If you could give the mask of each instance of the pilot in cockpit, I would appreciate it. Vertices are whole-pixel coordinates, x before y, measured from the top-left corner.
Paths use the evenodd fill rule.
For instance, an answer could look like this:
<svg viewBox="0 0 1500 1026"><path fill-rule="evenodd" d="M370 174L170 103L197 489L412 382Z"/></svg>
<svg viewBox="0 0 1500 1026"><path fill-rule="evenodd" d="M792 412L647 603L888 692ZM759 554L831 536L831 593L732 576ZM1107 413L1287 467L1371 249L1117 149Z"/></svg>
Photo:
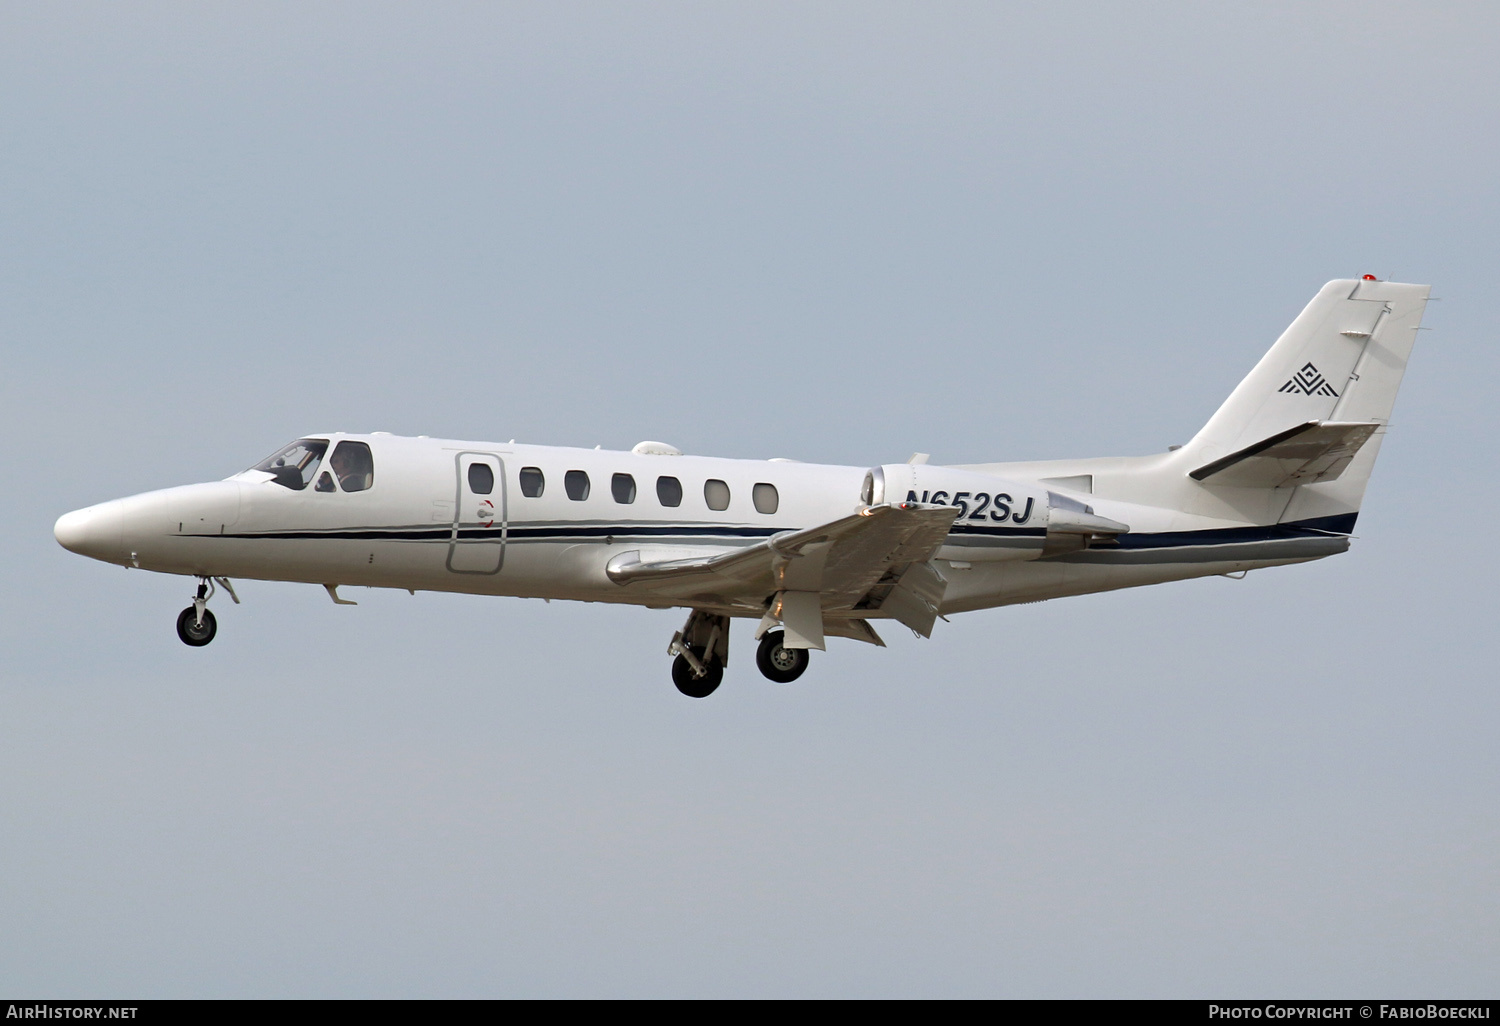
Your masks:
<svg viewBox="0 0 1500 1026"><path fill-rule="evenodd" d="M342 489L346 492L362 491L370 487L373 474L372 462L369 448L363 443L346 441L340 443L335 449L330 460L330 466Z"/></svg>

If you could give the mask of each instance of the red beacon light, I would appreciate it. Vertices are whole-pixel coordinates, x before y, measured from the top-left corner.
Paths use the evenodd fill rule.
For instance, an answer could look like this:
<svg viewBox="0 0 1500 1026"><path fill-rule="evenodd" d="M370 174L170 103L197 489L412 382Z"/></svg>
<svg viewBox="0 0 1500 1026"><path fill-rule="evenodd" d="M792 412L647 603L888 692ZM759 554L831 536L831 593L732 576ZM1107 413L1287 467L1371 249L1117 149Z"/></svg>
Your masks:
<svg viewBox="0 0 1500 1026"><path fill-rule="evenodd" d="M1376 281L1378 280L1375 275L1370 274L1366 274L1362 276L1362 280L1369 281Z"/></svg>

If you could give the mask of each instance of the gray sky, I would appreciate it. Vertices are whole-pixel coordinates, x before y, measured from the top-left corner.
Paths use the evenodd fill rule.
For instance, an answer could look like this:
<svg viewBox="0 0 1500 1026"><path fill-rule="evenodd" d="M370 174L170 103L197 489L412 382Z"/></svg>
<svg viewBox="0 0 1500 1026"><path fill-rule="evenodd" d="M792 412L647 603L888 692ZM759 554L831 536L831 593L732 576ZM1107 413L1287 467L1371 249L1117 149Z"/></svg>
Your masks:
<svg viewBox="0 0 1500 1026"><path fill-rule="evenodd" d="M858 4L59 4L0 5L0 518L0 993L99 996L1479 996L1500 990L1500 828L1493 544L1500 205L1500 13L1492 4ZM1436 288L1350 554L1302 567L963 615L924 642L891 630L885 652L837 639L793 687L760 679L741 624L724 686L707 702L683 700L667 679L676 612L356 590L347 609L310 587L245 581L209 649L187 650L171 627L192 583L80 560L54 544L52 520L94 500L232 474L302 433L339 428L615 447L661 438L693 453L875 464L927 450L939 462L1147 453L1187 440L1324 281L1368 272Z"/></svg>

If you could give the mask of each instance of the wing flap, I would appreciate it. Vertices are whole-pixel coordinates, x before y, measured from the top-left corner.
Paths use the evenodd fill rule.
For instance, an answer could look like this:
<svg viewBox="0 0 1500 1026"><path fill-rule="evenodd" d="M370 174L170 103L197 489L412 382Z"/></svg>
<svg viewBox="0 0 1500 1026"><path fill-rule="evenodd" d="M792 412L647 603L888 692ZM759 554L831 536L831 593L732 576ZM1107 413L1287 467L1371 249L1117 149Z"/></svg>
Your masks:
<svg viewBox="0 0 1500 1026"><path fill-rule="evenodd" d="M839 619L881 612L926 635L934 622L947 583L927 564L944 541L959 511L956 507L904 505L869 506L854 514L811 528L784 533L745 548L694 558L650 561L634 550L616 555L606 566L606 575L618 585L644 584L665 598L678 597L687 602L704 593L733 597L742 605L763 606L768 595L780 596L772 608L787 610L786 626L812 647L821 647L823 630L814 621L825 613Z"/></svg>
<svg viewBox="0 0 1500 1026"><path fill-rule="evenodd" d="M855 618L841 618L827 617L824 622L824 633L830 636L844 637L881 647L886 647L884 642L867 620Z"/></svg>
<svg viewBox="0 0 1500 1026"><path fill-rule="evenodd" d="M908 565L927 562L944 542L959 511L949 506L909 507L891 506L874 507L857 531L851 531L832 547L823 565L821 589L824 609L853 609L891 570L904 570Z"/></svg>
<svg viewBox="0 0 1500 1026"><path fill-rule="evenodd" d="M946 580L927 562L911 563L878 605L881 612L903 624L923 637L929 637L940 610L941 602L947 586Z"/></svg>

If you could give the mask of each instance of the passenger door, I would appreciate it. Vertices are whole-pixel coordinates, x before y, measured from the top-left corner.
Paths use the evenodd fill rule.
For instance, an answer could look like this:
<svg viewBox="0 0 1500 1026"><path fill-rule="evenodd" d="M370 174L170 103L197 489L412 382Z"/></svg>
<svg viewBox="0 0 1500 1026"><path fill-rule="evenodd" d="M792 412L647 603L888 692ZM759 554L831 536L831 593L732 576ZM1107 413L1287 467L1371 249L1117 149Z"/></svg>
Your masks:
<svg viewBox="0 0 1500 1026"><path fill-rule="evenodd" d="M506 489L503 462L499 457L488 453L464 452L456 456L457 491L447 564L448 569L455 573L494 575L501 571L508 523L506 516Z"/></svg>

